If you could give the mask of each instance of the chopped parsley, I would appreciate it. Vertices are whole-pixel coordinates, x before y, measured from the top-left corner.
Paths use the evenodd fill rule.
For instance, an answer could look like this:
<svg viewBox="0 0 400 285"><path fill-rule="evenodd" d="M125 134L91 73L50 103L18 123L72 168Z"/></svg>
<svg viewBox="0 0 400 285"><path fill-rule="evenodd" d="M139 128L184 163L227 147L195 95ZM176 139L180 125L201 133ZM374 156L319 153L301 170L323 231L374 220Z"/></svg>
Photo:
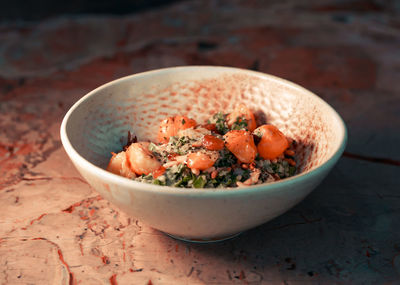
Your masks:
<svg viewBox="0 0 400 285"><path fill-rule="evenodd" d="M225 134L230 130L226 122L226 119L227 115L222 113L223 112L219 112L215 114L214 114L212 118L209 120L208 121L209 124L215 124L216 126L217 131L221 134Z"/></svg>
<svg viewBox="0 0 400 285"><path fill-rule="evenodd" d="M216 167L229 167L237 163L237 159L230 151L225 148L223 148L223 149L219 151L219 157L215 164Z"/></svg>
<svg viewBox="0 0 400 285"><path fill-rule="evenodd" d="M193 183L193 187L196 188L204 188L205 184L206 184L207 180L205 176L206 175L200 175L202 176L198 176L194 179Z"/></svg>
<svg viewBox="0 0 400 285"><path fill-rule="evenodd" d="M246 117L238 117L234 123L231 128L233 130L248 130L248 123L246 119L244 118Z"/></svg>
<svg viewBox="0 0 400 285"><path fill-rule="evenodd" d="M168 145L168 150L173 153L175 153L181 155L187 154L190 151L194 149L192 146L193 140L186 136L180 136L182 137L174 136L172 138L171 136Z"/></svg>

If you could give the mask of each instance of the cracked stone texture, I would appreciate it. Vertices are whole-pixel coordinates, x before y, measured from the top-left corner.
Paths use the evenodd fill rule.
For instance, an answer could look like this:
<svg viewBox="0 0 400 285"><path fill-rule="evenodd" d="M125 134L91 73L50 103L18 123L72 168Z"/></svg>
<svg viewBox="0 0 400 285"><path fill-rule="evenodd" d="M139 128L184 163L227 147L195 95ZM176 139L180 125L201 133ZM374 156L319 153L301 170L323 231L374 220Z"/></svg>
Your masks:
<svg viewBox="0 0 400 285"><path fill-rule="evenodd" d="M400 5L395 1L269 1L185 1L142 13L125 16L92 16L62 17L35 22L2 22L0 29L0 284L287 284L400 284L400 199L398 178L400 173L400 84ZM335 108L344 118L349 130L349 143L343 158L320 186L300 204L287 213L230 241L206 245L190 244L174 240L126 215L100 197L77 173L61 147L59 129L63 115L74 102L89 91L102 84L125 75L162 67L196 64L225 65L258 70L291 80L315 92Z"/></svg>

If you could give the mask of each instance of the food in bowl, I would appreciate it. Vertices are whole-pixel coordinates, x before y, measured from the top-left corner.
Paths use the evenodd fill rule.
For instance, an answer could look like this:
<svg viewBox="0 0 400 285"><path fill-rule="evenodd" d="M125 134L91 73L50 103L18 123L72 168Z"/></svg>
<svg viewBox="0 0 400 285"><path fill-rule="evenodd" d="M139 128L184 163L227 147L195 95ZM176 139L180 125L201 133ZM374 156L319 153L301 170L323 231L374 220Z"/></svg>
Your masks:
<svg viewBox="0 0 400 285"><path fill-rule="evenodd" d="M217 241L260 225L284 213L299 203L319 185L338 161L346 145L346 127L338 113L318 96L295 84L267 74L241 69L211 66L185 66L152 71L133 75L106 84L92 91L74 104L65 116L60 130L63 146L74 164L85 179L101 196L125 213L151 227L179 238L188 240ZM214 113L223 110L233 110L238 102L243 103L257 115L259 111L267 116L267 122L276 126L287 136L296 141L296 175L279 181L236 188L178 188L138 182L106 171L110 158L110 152L122 149L121 136L133 129L140 140L157 141L158 125L164 118L184 113L195 118L198 123L206 122Z"/></svg>
<svg viewBox="0 0 400 285"><path fill-rule="evenodd" d="M230 114L216 113L204 124L198 124L194 119L184 116L169 117L161 121L157 137L158 143L139 141L129 133L127 143L122 152L113 153L108 165L107 170L111 172L137 181L166 186L189 188L209 188L242 187L271 182L292 176L296 173L295 140L286 137L276 126L269 124L258 124L252 111L242 104L238 104Z"/></svg>

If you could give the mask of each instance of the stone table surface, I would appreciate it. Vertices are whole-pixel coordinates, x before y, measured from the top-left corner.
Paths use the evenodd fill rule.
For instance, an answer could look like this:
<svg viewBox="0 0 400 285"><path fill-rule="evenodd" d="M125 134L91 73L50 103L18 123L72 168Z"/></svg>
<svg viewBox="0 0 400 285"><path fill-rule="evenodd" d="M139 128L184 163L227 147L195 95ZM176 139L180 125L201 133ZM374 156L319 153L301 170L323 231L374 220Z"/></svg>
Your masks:
<svg viewBox="0 0 400 285"><path fill-rule="evenodd" d="M34 22L4 22L0 24L0 284L400 284L400 6L398 1L294 1L182 1L146 12L122 16L62 16ZM315 92L335 108L343 117L348 127L349 139L345 154L323 183L301 203L287 213L232 240L213 244L192 244L175 240L126 215L97 194L77 173L62 147L59 135L60 122L71 105L90 90L116 78L147 70L171 66L197 64L235 66L270 73L293 81Z"/></svg>

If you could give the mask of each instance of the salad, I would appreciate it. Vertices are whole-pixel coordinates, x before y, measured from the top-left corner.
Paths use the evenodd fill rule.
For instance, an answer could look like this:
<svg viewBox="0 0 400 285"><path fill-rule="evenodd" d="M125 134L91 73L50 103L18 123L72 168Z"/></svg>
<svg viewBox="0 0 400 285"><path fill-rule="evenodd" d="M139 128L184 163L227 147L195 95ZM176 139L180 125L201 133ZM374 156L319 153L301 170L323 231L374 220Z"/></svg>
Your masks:
<svg viewBox="0 0 400 285"><path fill-rule="evenodd" d="M128 141L122 152L113 153L107 168L108 171L137 181L159 185L190 188L204 188L243 187L275 181L292 176L296 173L295 141L286 137L276 126L269 124L262 124L258 126L254 114L245 105L239 104L230 114L218 113L214 114L205 124L199 124L193 119L183 116L168 117L160 123L156 142L139 141L128 132Z"/></svg>

